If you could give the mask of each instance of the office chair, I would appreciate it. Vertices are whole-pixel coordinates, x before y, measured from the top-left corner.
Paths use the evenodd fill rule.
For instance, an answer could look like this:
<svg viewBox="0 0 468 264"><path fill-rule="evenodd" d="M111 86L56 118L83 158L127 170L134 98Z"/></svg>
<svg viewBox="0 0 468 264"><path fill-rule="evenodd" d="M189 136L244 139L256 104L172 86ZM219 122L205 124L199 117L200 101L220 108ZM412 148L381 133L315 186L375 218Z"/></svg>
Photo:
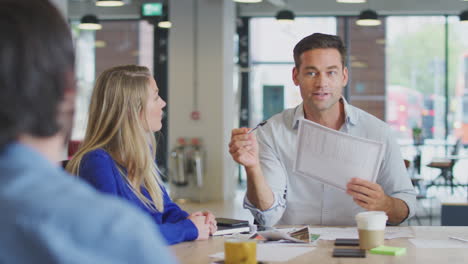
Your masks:
<svg viewBox="0 0 468 264"><path fill-rule="evenodd" d="M433 159L429 164L425 165L432 168L440 169L440 174L433 180L426 187L437 186L450 186L452 195L454 192L454 187L459 186L454 182L453 168L458 159L455 157L458 155L461 144L461 139L458 139L455 144L451 153L451 155L447 158L439 159ZM444 183L438 183L442 181Z"/></svg>
<svg viewBox="0 0 468 264"><path fill-rule="evenodd" d="M430 225L432 225L432 198L427 196L426 188L423 183L423 179L420 177L410 177L413 186L417 192L416 198L418 203L418 207L419 209L419 205L425 213L426 217L428 217L430 222ZM429 208L425 208L421 202L421 201L429 198L430 204ZM421 221L420 216L419 217L417 210L413 218L417 221L418 225L421 225ZM407 170L409 170L411 165L411 161L404 159L404 163Z"/></svg>

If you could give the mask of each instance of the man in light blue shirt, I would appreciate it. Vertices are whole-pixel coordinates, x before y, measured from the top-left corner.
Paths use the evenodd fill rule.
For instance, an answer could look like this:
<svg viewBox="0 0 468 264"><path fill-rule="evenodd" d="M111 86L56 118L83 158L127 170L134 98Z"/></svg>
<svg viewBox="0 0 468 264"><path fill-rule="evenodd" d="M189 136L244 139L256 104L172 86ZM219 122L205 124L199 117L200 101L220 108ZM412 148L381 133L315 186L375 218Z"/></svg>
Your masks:
<svg viewBox="0 0 468 264"><path fill-rule="evenodd" d="M243 206L250 210L258 222L263 225L288 224L336 225L355 225L354 217L357 213L367 210L385 211L388 216L389 223L398 224L414 214L416 195L404 165L399 148L388 125L373 116L348 104L342 96L342 92L348 80L348 71L345 65L346 50L341 40L336 36L315 33L301 40L294 49L295 66L293 70L293 82L300 87L303 102L299 106L284 111L274 116L254 134L247 134L248 128L233 129L229 147L233 159L245 167L247 174L247 191ZM358 178L351 179L345 192L311 178L293 172L294 157L296 150L298 123L300 119L306 119L327 127L356 136L382 142L386 145L384 157L375 183Z"/></svg>
<svg viewBox="0 0 468 264"><path fill-rule="evenodd" d="M0 6L0 130L0 263L176 263L150 218L124 202L98 193L91 187L65 172L56 162L63 152L65 141L71 131L76 90L74 84L74 51L69 28L57 10L46 0L1 0Z"/></svg>

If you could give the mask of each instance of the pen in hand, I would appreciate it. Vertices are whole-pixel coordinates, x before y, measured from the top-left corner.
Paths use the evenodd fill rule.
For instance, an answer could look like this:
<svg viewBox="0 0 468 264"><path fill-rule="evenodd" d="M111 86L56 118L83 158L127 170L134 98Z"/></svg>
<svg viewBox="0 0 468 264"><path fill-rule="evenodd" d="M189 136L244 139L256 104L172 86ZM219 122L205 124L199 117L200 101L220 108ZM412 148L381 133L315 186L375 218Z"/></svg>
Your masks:
<svg viewBox="0 0 468 264"><path fill-rule="evenodd" d="M247 132L247 134L249 134L256 130L257 129L261 126L265 125L267 122L267 120L266 120L264 121L263 121L256 126L252 129Z"/></svg>

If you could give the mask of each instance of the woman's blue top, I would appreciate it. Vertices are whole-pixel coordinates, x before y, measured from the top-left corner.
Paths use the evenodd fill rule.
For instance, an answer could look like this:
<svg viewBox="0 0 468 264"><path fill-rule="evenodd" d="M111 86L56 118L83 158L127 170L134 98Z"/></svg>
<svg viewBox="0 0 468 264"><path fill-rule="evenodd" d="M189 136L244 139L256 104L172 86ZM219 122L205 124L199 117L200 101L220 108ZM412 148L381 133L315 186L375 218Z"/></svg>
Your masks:
<svg viewBox="0 0 468 264"><path fill-rule="evenodd" d="M99 190L103 192L123 198L141 209L152 217L154 221L158 226L160 231L170 245L185 241L195 240L198 236L198 230L191 220L187 219L189 214L181 209L178 205L173 202L162 185L161 188L163 192L164 208L163 213L156 210L151 210L134 194L123 175L120 172L117 164L105 150L101 149L96 149L84 155L80 165L79 173L79 177L85 180ZM142 187L140 191L150 200L152 200L146 188Z"/></svg>

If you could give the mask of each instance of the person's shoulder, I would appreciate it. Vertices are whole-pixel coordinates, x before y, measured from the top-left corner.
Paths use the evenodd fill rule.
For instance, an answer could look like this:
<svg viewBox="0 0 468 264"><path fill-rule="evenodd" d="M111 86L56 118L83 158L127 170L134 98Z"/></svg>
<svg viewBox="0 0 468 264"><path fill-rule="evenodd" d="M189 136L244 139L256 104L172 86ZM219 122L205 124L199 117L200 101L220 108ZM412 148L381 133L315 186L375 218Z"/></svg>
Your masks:
<svg viewBox="0 0 468 264"><path fill-rule="evenodd" d="M351 111L352 109L354 116L354 117L358 123L359 126L363 126L371 128L378 129L383 131L387 131L389 128L388 124L383 121L375 116L361 109L351 105L349 105Z"/></svg>
<svg viewBox="0 0 468 264"><path fill-rule="evenodd" d="M108 152L101 148L97 148L97 149L92 150L83 155L83 160L93 159L97 158L109 160L112 160L112 158L110 154Z"/></svg>
<svg viewBox="0 0 468 264"><path fill-rule="evenodd" d="M295 113L297 107L292 107L294 108L289 108L282 111L274 115L270 118L267 121L267 122L264 127L268 129L280 129L288 127L291 125L294 119Z"/></svg>
<svg viewBox="0 0 468 264"><path fill-rule="evenodd" d="M107 166L111 164L114 164L115 162L110 154L106 151L103 149L99 148L90 151L83 155L83 157L80 164L80 168L89 167L89 166L94 167L99 166L97 167Z"/></svg>
<svg viewBox="0 0 468 264"><path fill-rule="evenodd" d="M113 197L92 191L84 193L76 193L70 196L70 202L75 201L75 206L67 212L62 212L61 215L65 221L70 221L71 214L74 218L71 223L77 226L70 226L71 230L79 230L79 234L69 234L76 239L82 239L81 243L85 245L91 243L95 243L95 248L91 246L92 250L105 251L118 255L125 255L127 256L119 256L127 259L131 255L138 255L137 259L144 259L148 257L148 253L155 250L158 246L163 246L164 243L157 232L157 228L150 218L146 215L142 213L139 209ZM61 204L65 206L66 202ZM54 224L61 224L55 222L54 220Z"/></svg>
<svg viewBox="0 0 468 264"><path fill-rule="evenodd" d="M64 254L68 251L75 253L80 257L95 253L104 256L108 259L120 258L130 260L130 255L137 255L129 252L136 251L147 256L150 250L145 243L155 243L161 245L161 241L158 241L157 229L148 217L135 208L113 197L101 194L82 182L71 178L72 176L63 173L47 182L37 183L36 189L27 194L18 193L16 202L9 204L15 209L10 212L10 222L5 217L2 221L5 225L0 229L13 226L17 229L26 230L25 239L36 237L51 247L60 243ZM144 257L140 255L137 259ZM52 247L52 251L57 249Z"/></svg>

